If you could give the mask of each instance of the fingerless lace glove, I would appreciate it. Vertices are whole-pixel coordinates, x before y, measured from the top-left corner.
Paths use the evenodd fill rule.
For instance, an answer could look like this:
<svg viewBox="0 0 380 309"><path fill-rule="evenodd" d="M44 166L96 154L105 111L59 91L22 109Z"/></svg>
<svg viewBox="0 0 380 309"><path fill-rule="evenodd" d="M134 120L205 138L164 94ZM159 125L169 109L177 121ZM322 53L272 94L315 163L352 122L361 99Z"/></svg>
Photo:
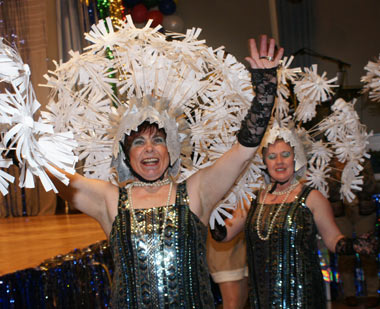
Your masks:
<svg viewBox="0 0 380 309"><path fill-rule="evenodd" d="M337 254L344 255L354 255L355 253L355 251L353 245L353 240L352 238L344 237L337 242L335 249L335 251Z"/></svg>
<svg viewBox="0 0 380 309"><path fill-rule="evenodd" d="M240 130L237 135L238 140L240 144L246 147L255 147L259 145L264 134L271 115L272 109L274 104L277 87L277 68L273 68L269 69L250 69L253 86L256 94L254 98L250 109L242 122Z"/></svg>
<svg viewBox="0 0 380 309"><path fill-rule="evenodd" d="M367 233L362 235L361 235L354 239L346 237L342 238L337 242L335 250L337 254L346 255L352 255L356 253L369 256L370 255L374 255L378 254L379 250L379 242L376 236L372 233Z"/></svg>

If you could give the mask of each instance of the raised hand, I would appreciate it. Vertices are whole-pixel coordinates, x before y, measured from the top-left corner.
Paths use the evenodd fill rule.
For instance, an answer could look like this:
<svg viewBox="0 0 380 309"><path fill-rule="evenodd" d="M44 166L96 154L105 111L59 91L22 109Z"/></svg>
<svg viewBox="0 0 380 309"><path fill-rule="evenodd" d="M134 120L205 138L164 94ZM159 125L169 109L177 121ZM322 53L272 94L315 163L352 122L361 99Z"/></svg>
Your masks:
<svg viewBox="0 0 380 309"><path fill-rule="evenodd" d="M251 68L255 69L259 68L263 69L277 67L284 53L284 49L280 48L276 50L275 41L273 38L269 39L269 44L268 39L266 35L261 35L260 40L260 46L259 51L257 47L256 40L252 38L248 41L249 46L250 56L244 59L250 63Z"/></svg>

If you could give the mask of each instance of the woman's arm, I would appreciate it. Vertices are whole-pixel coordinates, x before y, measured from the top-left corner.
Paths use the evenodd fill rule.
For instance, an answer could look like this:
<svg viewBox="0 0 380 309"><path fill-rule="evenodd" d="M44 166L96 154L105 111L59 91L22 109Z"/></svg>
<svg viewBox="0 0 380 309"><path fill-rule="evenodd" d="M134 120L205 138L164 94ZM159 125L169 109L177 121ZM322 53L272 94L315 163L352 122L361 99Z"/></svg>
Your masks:
<svg viewBox="0 0 380 309"><path fill-rule="evenodd" d="M342 255L352 255L356 253L367 255L376 255L379 250L379 243L376 237L373 233L364 234L354 239L343 235L340 231L335 222L333 213L329 202L318 190L313 190L310 194L306 202L306 203L313 213L314 219L320 234L327 248L332 252Z"/></svg>
<svg viewBox="0 0 380 309"><path fill-rule="evenodd" d="M69 183L67 186L48 172L49 176L58 190L58 195L69 203L76 209L94 218L100 223L107 235L108 235L114 218L116 216L117 212L118 187L108 182L100 180L87 178L77 173L73 175L57 168L61 172L65 174L69 179Z"/></svg>
<svg viewBox="0 0 380 309"><path fill-rule="evenodd" d="M335 253L336 246L339 240L345 236L340 232L340 231L335 222L333 212L330 204L328 200L317 190L310 191L310 193L306 201L307 205L313 214L314 220L325 245L330 251Z"/></svg>
<svg viewBox="0 0 380 309"><path fill-rule="evenodd" d="M242 123L241 128L238 134L238 142L211 166L201 170L188 179L187 185L190 198L190 207L206 225L213 208L224 196L233 185L236 180L250 161L255 153L265 132L266 127L271 115L271 111L274 103L277 82L276 73L276 69L283 54L282 48L275 52L275 42L272 38L268 44L266 36L262 36L260 44L260 51L257 50L256 43L254 39L249 40L250 56L245 59L251 64L252 81L256 94L251 107ZM269 60L266 56L273 57Z"/></svg>

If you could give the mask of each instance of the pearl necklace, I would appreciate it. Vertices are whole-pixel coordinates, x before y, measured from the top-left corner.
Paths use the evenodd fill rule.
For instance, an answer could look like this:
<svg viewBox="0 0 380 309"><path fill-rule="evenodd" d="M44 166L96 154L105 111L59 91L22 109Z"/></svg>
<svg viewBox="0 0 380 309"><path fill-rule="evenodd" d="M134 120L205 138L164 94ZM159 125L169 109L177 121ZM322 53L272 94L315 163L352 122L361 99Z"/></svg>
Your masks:
<svg viewBox="0 0 380 309"><path fill-rule="evenodd" d="M265 192L263 200L260 204L259 212L257 218L256 224L257 234L260 239L264 241L268 240L272 232L273 226L279 214L290 194L295 188L298 184L298 181L291 185L285 190L276 192L277 194L274 195L281 195L286 194L286 195L279 207L277 209L270 223L267 234L268 235L264 236L263 235L260 228L260 223L262 220L262 214L264 207L265 201L268 193L272 187L273 185L268 186Z"/></svg>
<svg viewBox="0 0 380 309"><path fill-rule="evenodd" d="M148 187L157 187L169 184L170 182L171 184L171 180L170 178L166 178L166 179L153 182L148 182L136 181L132 183L132 186L141 187L147 186Z"/></svg>
<svg viewBox="0 0 380 309"><path fill-rule="evenodd" d="M286 190L279 191L275 191L270 194L277 195L282 195L288 193L289 191L293 191L293 189L300 183L297 180L293 179L292 184L285 189ZM273 186L273 183L270 188L271 190Z"/></svg>
<svg viewBox="0 0 380 309"><path fill-rule="evenodd" d="M134 206L133 208L132 191L133 186L159 186L158 184L141 182L133 182L128 189L128 197L130 208L131 214L132 212L133 226L134 230L137 231L137 221ZM172 192L173 182L169 179L161 181L160 180L161 185L165 185L169 183L170 183L170 186L166 205L164 209L164 217L163 226L161 232L160 238L163 239L163 237L167 222L167 217L168 209Z"/></svg>

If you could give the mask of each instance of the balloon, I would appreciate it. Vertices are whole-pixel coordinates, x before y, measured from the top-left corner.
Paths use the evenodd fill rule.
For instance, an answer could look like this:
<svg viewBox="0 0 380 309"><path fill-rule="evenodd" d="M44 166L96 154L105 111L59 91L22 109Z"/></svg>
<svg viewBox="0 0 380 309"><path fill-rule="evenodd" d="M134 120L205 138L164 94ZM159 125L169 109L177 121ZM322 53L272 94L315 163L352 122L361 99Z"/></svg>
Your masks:
<svg viewBox="0 0 380 309"><path fill-rule="evenodd" d="M161 0L159 3L159 10L165 15L169 15L173 14L176 10L176 5L173 0Z"/></svg>
<svg viewBox="0 0 380 309"><path fill-rule="evenodd" d="M135 23L143 23L147 21L148 11L146 7L142 4L138 4L134 6L131 11L131 15L134 22Z"/></svg>
<svg viewBox="0 0 380 309"><path fill-rule="evenodd" d="M162 24L163 18L163 14L158 10L153 10L148 12L148 18L146 19L152 19L153 21L151 26L154 27L155 27L160 24Z"/></svg>
<svg viewBox="0 0 380 309"><path fill-rule="evenodd" d="M123 0L124 5L127 7L132 8L136 5L140 3L141 3L142 0Z"/></svg>
<svg viewBox="0 0 380 309"><path fill-rule="evenodd" d="M180 32L182 31L184 27L184 23L182 19L179 16L175 15L171 15L167 16L164 16L163 22L162 24L165 30L170 31L176 32Z"/></svg>
<svg viewBox="0 0 380 309"><path fill-rule="evenodd" d="M153 8L153 7L158 5L159 0L143 0L143 4L149 9Z"/></svg>

